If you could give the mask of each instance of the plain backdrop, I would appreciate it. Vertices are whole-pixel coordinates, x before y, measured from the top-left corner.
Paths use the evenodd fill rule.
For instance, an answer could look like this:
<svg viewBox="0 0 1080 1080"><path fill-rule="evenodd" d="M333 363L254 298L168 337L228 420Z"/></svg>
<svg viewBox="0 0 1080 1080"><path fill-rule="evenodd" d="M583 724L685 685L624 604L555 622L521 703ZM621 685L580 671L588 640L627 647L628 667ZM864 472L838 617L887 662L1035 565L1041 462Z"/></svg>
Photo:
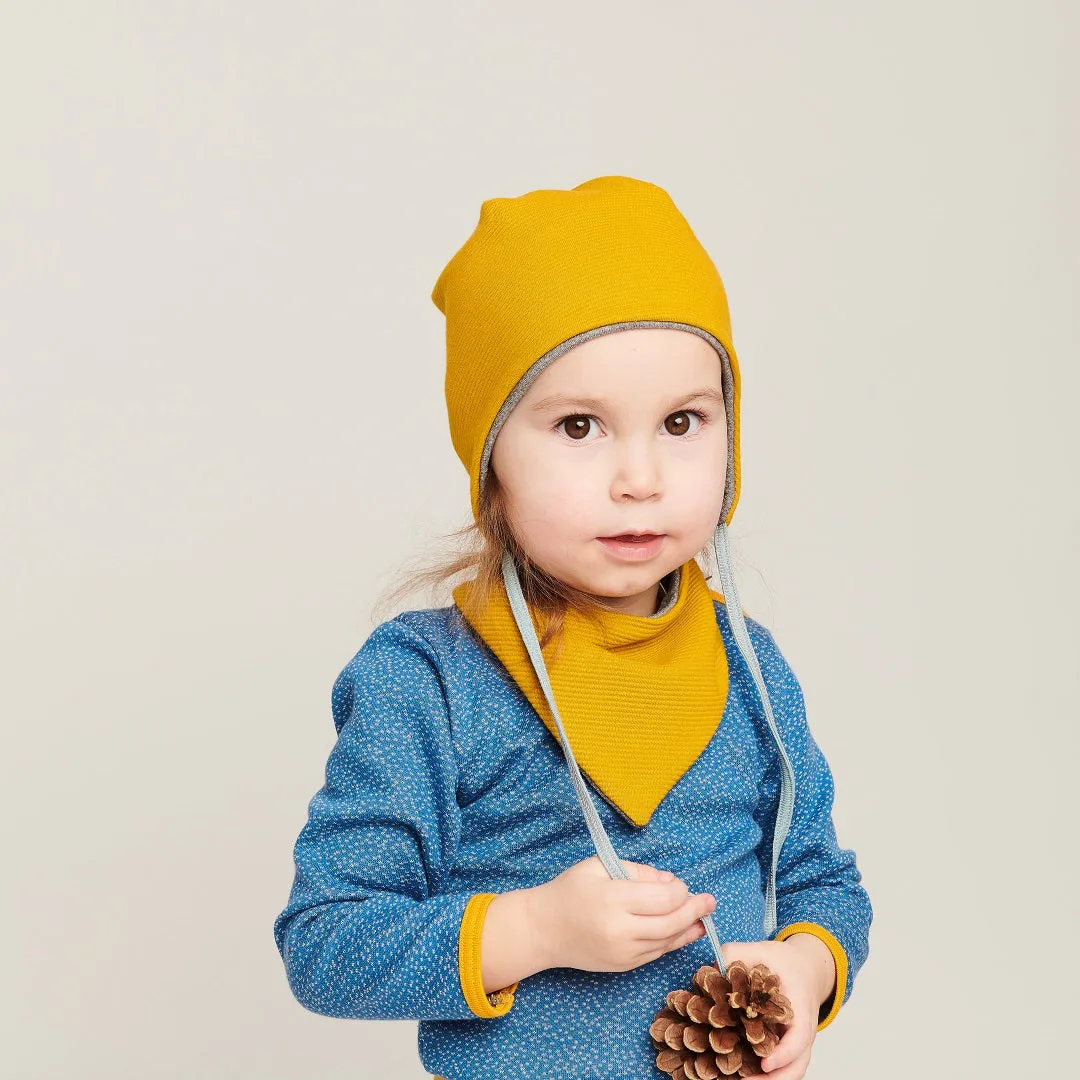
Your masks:
<svg viewBox="0 0 1080 1080"><path fill-rule="evenodd" d="M16 1078L421 1078L414 1021L345 1021L310 1014L291 996L271 931L293 879L292 849L334 740L329 687L372 629L371 608L403 568L469 519L467 476L450 445L443 395L443 319L429 298L438 272L474 228L482 200L622 173L665 186L714 259L727 285L743 379L743 493L732 531L744 607L771 628L804 687L811 726L835 770L837 835L855 851L875 907L870 956L840 1017L818 1038L808 1076L835 1078L1064 1076L1072 1071L1063 1020L1077 1011L1078 494L1077 399L1080 156L1077 6L1069 3L759 3L555 0L545 3L26 2L0 2L0 686L2 826L0 1076ZM448 602L419 594L406 607Z"/></svg>

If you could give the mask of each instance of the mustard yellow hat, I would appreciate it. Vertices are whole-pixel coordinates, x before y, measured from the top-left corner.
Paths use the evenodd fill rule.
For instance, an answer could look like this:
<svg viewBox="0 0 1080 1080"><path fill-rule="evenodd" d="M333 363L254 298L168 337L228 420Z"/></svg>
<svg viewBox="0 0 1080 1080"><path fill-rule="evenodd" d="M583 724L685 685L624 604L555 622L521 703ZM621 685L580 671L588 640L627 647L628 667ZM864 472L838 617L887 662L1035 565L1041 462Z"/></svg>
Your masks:
<svg viewBox="0 0 1080 1080"><path fill-rule="evenodd" d="M722 384L728 415L728 468L720 524L729 524L739 497L739 369L732 341L726 292L715 265L666 191L653 184L626 176L601 176L569 189L540 189L519 196L484 200L475 230L442 271L430 296L446 319L446 397L452 445L469 474L472 512L478 517L479 497L495 437L510 411L545 367L578 343L600 334L638 327L669 327L696 333L712 343L722 362Z"/></svg>

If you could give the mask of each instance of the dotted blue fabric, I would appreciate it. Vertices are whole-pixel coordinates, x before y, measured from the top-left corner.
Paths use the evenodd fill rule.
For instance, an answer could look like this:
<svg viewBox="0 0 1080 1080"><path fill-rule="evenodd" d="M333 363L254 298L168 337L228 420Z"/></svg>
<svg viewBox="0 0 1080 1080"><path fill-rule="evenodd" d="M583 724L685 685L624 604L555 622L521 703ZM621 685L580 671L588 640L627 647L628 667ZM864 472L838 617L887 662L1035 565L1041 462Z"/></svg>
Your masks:
<svg viewBox="0 0 1080 1080"><path fill-rule="evenodd" d="M296 872L289 900L273 928L292 992L305 1008L330 1017L417 1019L420 1061L432 1073L452 1080L593 1078L650 1080L662 1078L647 1029L669 990L689 985L695 969L714 960L706 937L629 972L601 973L555 967L521 980L512 1009L500 1018L475 1017L461 994L457 935L469 896L540 885L594 852L559 744L504 669L454 606L406 612L377 627L335 681L330 702L338 737L294 850ZM762 940L768 851L779 793L779 761L749 673L736 647L723 603L713 602L729 660L730 691L716 735L642 828L630 823L590 785L602 821L620 857L672 870L695 892L709 891L718 899L713 918L721 942ZM868 954L872 908L852 851L838 846L832 816L832 772L807 725L802 690L768 628L746 619L796 779L796 805L777 871L778 928L806 920L826 927L844 945L849 963L845 1001ZM674 701L670 721L678 724L679 702Z"/></svg>

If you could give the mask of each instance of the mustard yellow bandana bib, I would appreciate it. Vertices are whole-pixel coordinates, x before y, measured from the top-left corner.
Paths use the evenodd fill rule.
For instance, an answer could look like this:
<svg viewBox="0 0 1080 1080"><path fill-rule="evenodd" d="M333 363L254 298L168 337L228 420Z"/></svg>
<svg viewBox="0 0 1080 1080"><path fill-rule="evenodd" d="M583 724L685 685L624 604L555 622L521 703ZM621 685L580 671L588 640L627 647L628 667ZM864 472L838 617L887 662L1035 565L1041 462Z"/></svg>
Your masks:
<svg viewBox="0 0 1080 1080"><path fill-rule="evenodd" d="M692 559L680 566L678 594L670 609L652 617L602 611L599 624L573 610L567 614L561 655L555 659L553 643L542 650L556 704L578 765L609 803L636 825L645 825L661 801L701 754L718 727L728 694L728 663L712 600L724 598L710 589L698 563ZM471 625L503 665L558 743L557 728L513 616L505 590L498 589ZM472 586L471 580L452 590L460 610Z"/></svg>

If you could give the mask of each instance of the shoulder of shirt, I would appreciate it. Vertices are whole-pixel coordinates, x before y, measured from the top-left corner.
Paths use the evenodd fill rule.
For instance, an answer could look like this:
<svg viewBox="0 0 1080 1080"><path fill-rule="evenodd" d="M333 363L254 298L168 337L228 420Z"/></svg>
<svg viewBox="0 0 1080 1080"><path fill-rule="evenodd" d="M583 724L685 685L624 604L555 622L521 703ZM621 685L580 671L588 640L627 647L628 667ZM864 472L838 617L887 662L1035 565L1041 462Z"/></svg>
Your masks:
<svg viewBox="0 0 1080 1080"><path fill-rule="evenodd" d="M395 687L398 693L406 684L438 695L431 700L443 699L449 711L452 687L460 682L453 676L459 660L466 659L463 649L467 648L461 619L451 606L404 611L376 625L334 680L330 697L338 733L351 713L357 687Z"/></svg>
<svg viewBox="0 0 1080 1080"><path fill-rule="evenodd" d="M355 669L368 663L390 658L406 663L415 662L439 672L456 661L463 646L467 646L469 627L455 605L404 611L376 625L345 666L338 679L345 679L355 673Z"/></svg>
<svg viewBox="0 0 1080 1080"><path fill-rule="evenodd" d="M462 635L464 622L455 604L442 607L406 610L376 625L364 643L365 647L369 641L382 642L415 640L418 644L424 642L436 651L453 646Z"/></svg>

